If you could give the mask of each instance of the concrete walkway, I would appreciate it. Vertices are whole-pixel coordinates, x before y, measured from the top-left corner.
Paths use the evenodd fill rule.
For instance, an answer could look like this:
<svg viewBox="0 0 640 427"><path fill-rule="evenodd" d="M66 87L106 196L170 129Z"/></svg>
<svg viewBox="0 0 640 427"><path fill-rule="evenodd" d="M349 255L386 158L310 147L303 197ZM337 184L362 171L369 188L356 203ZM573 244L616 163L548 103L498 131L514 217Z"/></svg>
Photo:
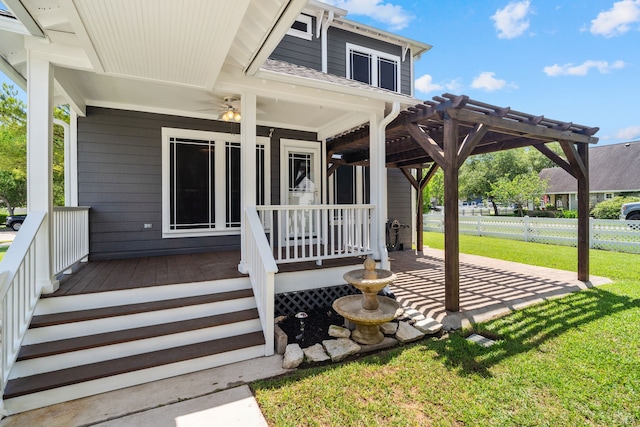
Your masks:
<svg viewBox="0 0 640 427"><path fill-rule="evenodd" d="M248 426L268 426L247 384L260 379L281 375L290 371L282 368L282 356L275 356L260 358L118 390L30 411L5 418L0 423L1 427L35 427L39 426L54 427L91 426L173 427Z"/></svg>
<svg viewBox="0 0 640 427"><path fill-rule="evenodd" d="M9 417L0 422L0 427L33 426L61 427L94 425L103 426L174 426L184 427L207 426L267 426L266 422L247 385L255 380L277 376L289 372L281 368L283 358L276 356L252 360L120 390L39 409ZM446 328L453 329L489 319L532 304L610 282L607 278L593 277L585 284L577 280L575 272L568 272L469 255L460 254L460 313L449 313L444 308L444 272L443 251L427 249L421 255L411 251L391 252L391 268L399 276L392 288L399 302L441 322Z"/></svg>

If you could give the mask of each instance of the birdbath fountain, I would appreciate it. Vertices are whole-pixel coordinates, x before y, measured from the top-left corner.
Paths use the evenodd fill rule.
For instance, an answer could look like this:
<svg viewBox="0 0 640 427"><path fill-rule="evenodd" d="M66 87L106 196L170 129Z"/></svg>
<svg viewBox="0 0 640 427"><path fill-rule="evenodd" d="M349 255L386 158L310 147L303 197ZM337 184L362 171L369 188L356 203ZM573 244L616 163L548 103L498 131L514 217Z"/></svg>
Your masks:
<svg viewBox="0 0 640 427"><path fill-rule="evenodd" d="M356 328L352 335L353 340L361 344L379 344L385 337L380 330L379 325L388 322L394 318L399 305L396 301L390 298L376 295L379 291L396 279L396 275L389 270L375 269L375 261L371 258L367 258L364 263L364 269L352 270L343 275L343 279L361 291L363 295L353 295L342 297L334 301L333 308L338 314L355 323Z"/></svg>

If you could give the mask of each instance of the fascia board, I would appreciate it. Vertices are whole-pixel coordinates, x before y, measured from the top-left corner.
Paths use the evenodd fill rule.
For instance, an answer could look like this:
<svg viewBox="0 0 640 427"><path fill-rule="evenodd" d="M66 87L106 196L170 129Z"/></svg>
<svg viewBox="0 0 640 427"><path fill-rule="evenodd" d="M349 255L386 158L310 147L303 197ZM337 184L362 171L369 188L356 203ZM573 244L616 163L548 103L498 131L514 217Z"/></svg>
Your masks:
<svg viewBox="0 0 640 427"><path fill-rule="evenodd" d="M256 75L257 78L262 78L268 80L276 81L293 85L298 85L311 88L344 94L348 94L362 98L379 100L386 102L393 102L397 101L406 105L414 105L422 102L420 101L403 95L363 89L338 84L324 81L295 76L291 76L281 73L265 70L260 70Z"/></svg>

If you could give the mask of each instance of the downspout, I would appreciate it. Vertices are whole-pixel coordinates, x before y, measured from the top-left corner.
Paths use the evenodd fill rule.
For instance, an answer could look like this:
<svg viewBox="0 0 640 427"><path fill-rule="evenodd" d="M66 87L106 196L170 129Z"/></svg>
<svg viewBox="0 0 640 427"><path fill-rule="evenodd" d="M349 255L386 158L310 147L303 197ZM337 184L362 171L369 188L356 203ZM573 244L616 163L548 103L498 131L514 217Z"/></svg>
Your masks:
<svg viewBox="0 0 640 427"><path fill-rule="evenodd" d="M322 73L328 73L328 54L327 35L328 29L331 25L333 21L334 17L334 11L329 11L326 19L322 19L321 39Z"/></svg>
<svg viewBox="0 0 640 427"><path fill-rule="evenodd" d="M387 182L386 175L379 180L381 197L377 207L380 211L378 218L378 242L380 257L381 269L390 269L386 244L385 231L385 223L382 214L387 215ZM399 101L394 101L391 110L388 115L383 118L378 124L377 134L378 136L378 141L376 141L382 152L380 158L382 164L380 170L386 174L386 152L385 148L386 136L386 126L397 117L400 111L400 105Z"/></svg>

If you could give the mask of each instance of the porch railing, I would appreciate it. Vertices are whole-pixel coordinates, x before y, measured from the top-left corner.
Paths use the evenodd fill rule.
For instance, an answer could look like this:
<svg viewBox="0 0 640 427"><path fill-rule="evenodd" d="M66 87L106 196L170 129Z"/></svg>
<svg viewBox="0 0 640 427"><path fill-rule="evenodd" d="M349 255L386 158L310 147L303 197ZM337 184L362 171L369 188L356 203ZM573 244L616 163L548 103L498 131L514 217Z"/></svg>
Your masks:
<svg viewBox="0 0 640 427"><path fill-rule="evenodd" d="M0 278L1 318L1 381L3 392L7 384L10 371L16 359L26 332L28 328L34 311L41 292L36 277L36 265L38 261L36 254L36 238L45 219L45 212L31 212L28 216L15 238L0 265Z"/></svg>
<svg viewBox="0 0 640 427"><path fill-rule="evenodd" d="M53 256L54 274L57 275L63 272L76 263L87 257L89 253L89 234L88 223L89 207L53 207Z"/></svg>
<svg viewBox="0 0 640 427"><path fill-rule="evenodd" d="M278 206L258 206L257 210L268 240L272 252L277 263L286 263L306 261L320 261L324 259L341 258L351 256L367 255L372 253L371 242L371 215L374 205L312 205L292 206L280 205Z"/></svg>
<svg viewBox="0 0 640 427"><path fill-rule="evenodd" d="M267 240L256 209L252 207L248 207L245 212L245 257L244 261L250 278L265 339L265 356L274 355L274 309L275 287L275 274L278 270Z"/></svg>

